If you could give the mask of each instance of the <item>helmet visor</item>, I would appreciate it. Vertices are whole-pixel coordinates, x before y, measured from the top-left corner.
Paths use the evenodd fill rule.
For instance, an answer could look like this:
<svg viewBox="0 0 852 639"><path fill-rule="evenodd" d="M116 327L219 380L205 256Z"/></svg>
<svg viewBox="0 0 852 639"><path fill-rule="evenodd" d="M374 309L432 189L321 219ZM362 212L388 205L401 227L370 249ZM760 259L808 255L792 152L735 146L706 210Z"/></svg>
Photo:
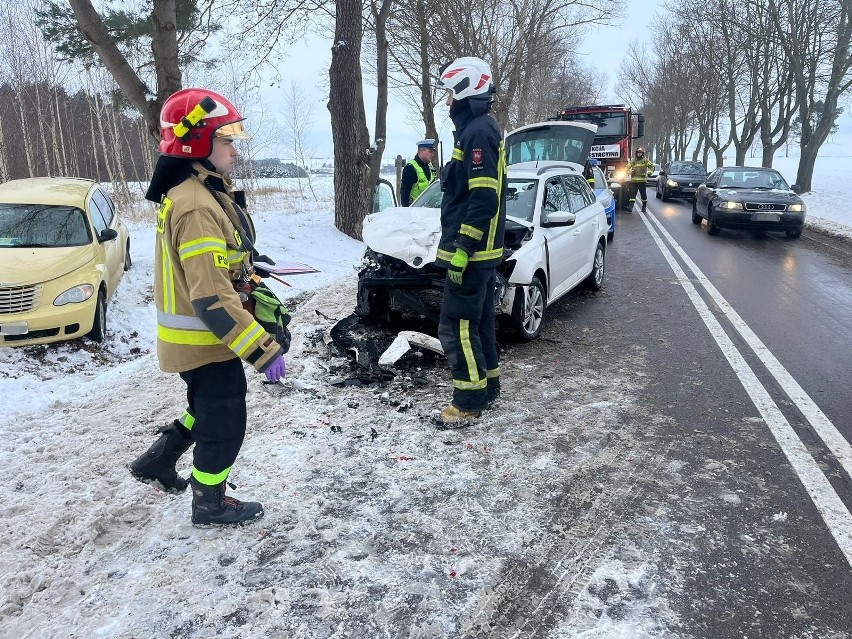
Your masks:
<svg viewBox="0 0 852 639"><path fill-rule="evenodd" d="M232 139L247 140L251 139L251 135L244 128L242 121L236 122L224 125L218 128L215 133L215 137L223 138L227 137Z"/></svg>

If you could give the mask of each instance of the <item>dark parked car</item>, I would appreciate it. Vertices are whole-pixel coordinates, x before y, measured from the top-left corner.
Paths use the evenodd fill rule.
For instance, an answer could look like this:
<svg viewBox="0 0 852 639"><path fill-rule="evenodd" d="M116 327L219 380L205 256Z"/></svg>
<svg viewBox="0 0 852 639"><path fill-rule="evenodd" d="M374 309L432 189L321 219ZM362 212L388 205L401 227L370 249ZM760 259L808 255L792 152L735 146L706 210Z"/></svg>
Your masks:
<svg viewBox="0 0 852 639"><path fill-rule="evenodd" d="M718 235L721 228L758 230L765 231L785 231L788 238L800 238L805 221L807 207L798 195L798 185L789 186L779 172L770 168L742 167L723 167L715 170L697 190L693 204L692 220L693 224L701 224L702 218L706 218L709 235Z"/></svg>
<svg viewBox="0 0 852 639"><path fill-rule="evenodd" d="M706 170L702 162L688 161L674 161L665 165L658 174L657 179L656 197L666 202L671 198L683 198L690 199L694 197L697 188L706 178Z"/></svg>

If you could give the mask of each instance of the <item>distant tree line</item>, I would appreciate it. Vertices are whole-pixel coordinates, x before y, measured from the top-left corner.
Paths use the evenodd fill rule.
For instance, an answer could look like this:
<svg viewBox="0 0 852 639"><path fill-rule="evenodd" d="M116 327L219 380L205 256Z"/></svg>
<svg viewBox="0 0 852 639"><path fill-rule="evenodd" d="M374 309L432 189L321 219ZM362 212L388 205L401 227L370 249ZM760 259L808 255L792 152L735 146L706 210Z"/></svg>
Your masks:
<svg viewBox="0 0 852 639"><path fill-rule="evenodd" d="M762 166L771 166L775 152L791 143L798 144L800 159L795 181L804 191L810 190L817 153L833 131L852 83L852 0L671 0L666 17L654 24L652 44L632 45L621 75L622 97L645 112L648 145L658 163L674 159L714 160L715 164L744 164L751 149L760 148Z"/></svg>
<svg viewBox="0 0 852 639"><path fill-rule="evenodd" d="M0 181L37 176L71 175L112 182L144 181L150 178L156 145L142 118L133 112L127 113L117 108L106 96L79 91L70 96L63 87L32 83L15 86L4 82L0 87Z"/></svg>

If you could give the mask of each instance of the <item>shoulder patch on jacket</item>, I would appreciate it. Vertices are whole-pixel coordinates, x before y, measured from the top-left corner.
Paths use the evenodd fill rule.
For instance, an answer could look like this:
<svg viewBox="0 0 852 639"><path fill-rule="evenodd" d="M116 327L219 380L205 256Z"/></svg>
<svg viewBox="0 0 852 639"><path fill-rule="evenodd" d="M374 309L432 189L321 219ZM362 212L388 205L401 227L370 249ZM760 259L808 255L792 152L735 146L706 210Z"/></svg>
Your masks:
<svg viewBox="0 0 852 639"><path fill-rule="evenodd" d="M482 164L483 158L483 152L481 148L472 149L471 159L473 164Z"/></svg>

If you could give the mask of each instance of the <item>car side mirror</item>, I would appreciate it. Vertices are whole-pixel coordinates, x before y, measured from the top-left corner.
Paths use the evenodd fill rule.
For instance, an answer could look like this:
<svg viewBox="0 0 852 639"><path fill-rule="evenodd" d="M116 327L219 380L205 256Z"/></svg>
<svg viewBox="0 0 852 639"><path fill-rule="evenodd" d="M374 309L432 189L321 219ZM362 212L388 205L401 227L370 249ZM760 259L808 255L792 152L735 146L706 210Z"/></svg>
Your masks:
<svg viewBox="0 0 852 639"><path fill-rule="evenodd" d="M98 242L101 243L116 239L118 237L118 233L116 229L107 228L102 231L98 236Z"/></svg>
<svg viewBox="0 0 852 639"><path fill-rule="evenodd" d="M557 212L548 213L545 220L543 220L542 225L544 227L569 226L574 224L576 220L576 214L566 211L555 211Z"/></svg>
<svg viewBox="0 0 852 639"><path fill-rule="evenodd" d="M794 193L799 194L801 191L801 189L799 185L795 184L790 186L791 189Z"/></svg>

